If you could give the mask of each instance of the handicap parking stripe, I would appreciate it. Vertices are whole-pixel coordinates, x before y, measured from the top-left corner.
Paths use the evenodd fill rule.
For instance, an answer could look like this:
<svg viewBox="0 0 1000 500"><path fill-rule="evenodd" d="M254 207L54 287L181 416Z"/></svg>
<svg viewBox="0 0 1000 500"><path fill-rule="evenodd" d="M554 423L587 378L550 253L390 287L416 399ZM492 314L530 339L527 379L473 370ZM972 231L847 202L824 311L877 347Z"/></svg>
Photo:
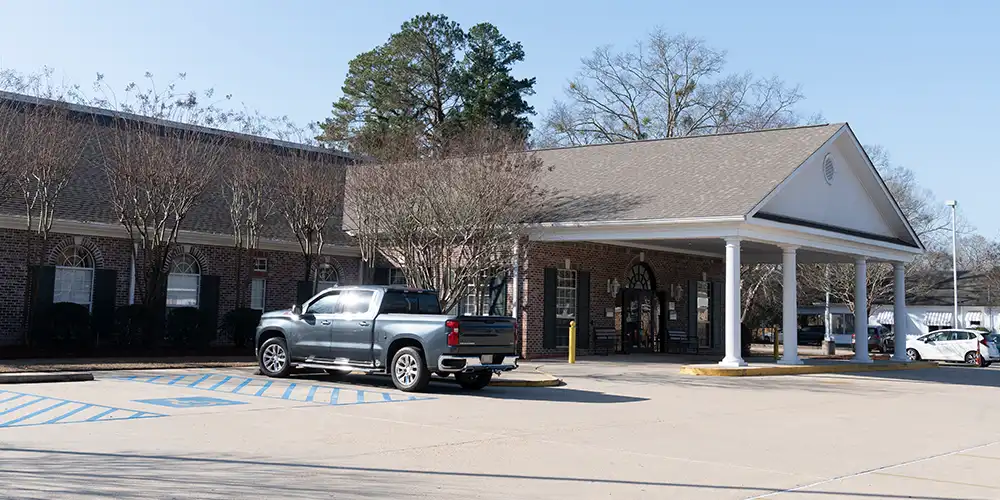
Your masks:
<svg viewBox="0 0 1000 500"><path fill-rule="evenodd" d="M339 387L323 384L310 384L299 382L276 383L269 379L228 375L217 373L181 375L180 385L201 390L251 396L336 406L349 405L398 402L433 399L429 397L417 396L385 391L372 391L359 389L344 391ZM169 376L146 376L133 375L114 378L120 380L161 385L173 385Z"/></svg>
<svg viewBox="0 0 1000 500"><path fill-rule="evenodd" d="M49 424L89 422L130 419L161 417L166 415L156 413L106 406L71 400L5 390L0 390L0 428L45 425Z"/></svg>

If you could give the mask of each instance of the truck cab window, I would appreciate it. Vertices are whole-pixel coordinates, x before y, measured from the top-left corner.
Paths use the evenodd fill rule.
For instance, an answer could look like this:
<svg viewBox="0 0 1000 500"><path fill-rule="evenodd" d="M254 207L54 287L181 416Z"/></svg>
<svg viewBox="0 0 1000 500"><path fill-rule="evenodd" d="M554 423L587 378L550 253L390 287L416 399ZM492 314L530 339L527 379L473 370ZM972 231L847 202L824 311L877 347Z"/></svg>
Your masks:
<svg viewBox="0 0 1000 500"><path fill-rule="evenodd" d="M350 314L361 314L366 313L370 310L370 305L375 292L366 290L356 290L346 294L341 301L342 305L343 313Z"/></svg>
<svg viewBox="0 0 1000 500"><path fill-rule="evenodd" d="M311 303L306 311L307 314L334 314L339 312L340 304L340 292L331 292L317 299Z"/></svg>

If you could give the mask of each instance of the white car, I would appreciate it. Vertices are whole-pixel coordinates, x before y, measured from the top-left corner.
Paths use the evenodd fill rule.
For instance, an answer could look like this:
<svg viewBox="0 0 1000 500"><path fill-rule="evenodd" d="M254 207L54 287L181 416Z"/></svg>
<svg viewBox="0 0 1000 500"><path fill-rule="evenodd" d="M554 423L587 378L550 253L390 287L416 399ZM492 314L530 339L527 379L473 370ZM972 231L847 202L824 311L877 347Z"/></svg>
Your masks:
<svg viewBox="0 0 1000 500"><path fill-rule="evenodd" d="M960 329L938 330L915 338L907 338L906 352L910 360L920 360L962 362L973 364L977 363L976 354L977 349L982 358L983 366L987 366L994 361L1000 361L1000 350L991 337L979 331Z"/></svg>

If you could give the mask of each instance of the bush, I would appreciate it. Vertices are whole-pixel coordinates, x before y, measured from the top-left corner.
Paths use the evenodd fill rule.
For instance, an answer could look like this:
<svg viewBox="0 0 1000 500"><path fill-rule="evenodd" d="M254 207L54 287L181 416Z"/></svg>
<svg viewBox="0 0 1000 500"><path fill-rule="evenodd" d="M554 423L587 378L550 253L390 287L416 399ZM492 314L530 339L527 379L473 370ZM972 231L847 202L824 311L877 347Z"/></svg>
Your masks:
<svg viewBox="0 0 1000 500"><path fill-rule="evenodd" d="M197 308L190 307L170 308L167 318L166 340L168 345L179 350L199 349L207 345L210 340L203 327L202 314Z"/></svg>
<svg viewBox="0 0 1000 500"><path fill-rule="evenodd" d="M262 311L248 308L239 308L228 312L224 315L222 323L222 330L228 334L237 348L243 348L253 345L256 329L262 315Z"/></svg>
<svg viewBox="0 0 1000 500"><path fill-rule="evenodd" d="M37 312L33 325L33 337L41 348L49 355L61 355L86 353L92 348L91 321L89 309L85 306L74 303L63 302L54 304Z"/></svg>
<svg viewBox="0 0 1000 500"><path fill-rule="evenodd" d="M151 317L146 307L140 304L134 304L118 308L115 312L115 323L112 344L117 347L126 350L154 347L155 339L152 333Z"/></svg>

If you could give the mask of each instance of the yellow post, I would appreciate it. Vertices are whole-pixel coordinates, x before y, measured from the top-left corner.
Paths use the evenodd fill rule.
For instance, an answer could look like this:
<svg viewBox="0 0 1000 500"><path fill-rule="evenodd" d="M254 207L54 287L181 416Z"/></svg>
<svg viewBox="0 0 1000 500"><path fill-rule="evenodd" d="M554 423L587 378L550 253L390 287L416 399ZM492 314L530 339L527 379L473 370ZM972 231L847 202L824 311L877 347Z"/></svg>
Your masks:
<svg viewBox="0 0 1000 500"><path fill-rule="evenodd" d="M568 363L572 364L575 363L576 353L576 322L571 320L569 330L569 346Z"/></svg>

